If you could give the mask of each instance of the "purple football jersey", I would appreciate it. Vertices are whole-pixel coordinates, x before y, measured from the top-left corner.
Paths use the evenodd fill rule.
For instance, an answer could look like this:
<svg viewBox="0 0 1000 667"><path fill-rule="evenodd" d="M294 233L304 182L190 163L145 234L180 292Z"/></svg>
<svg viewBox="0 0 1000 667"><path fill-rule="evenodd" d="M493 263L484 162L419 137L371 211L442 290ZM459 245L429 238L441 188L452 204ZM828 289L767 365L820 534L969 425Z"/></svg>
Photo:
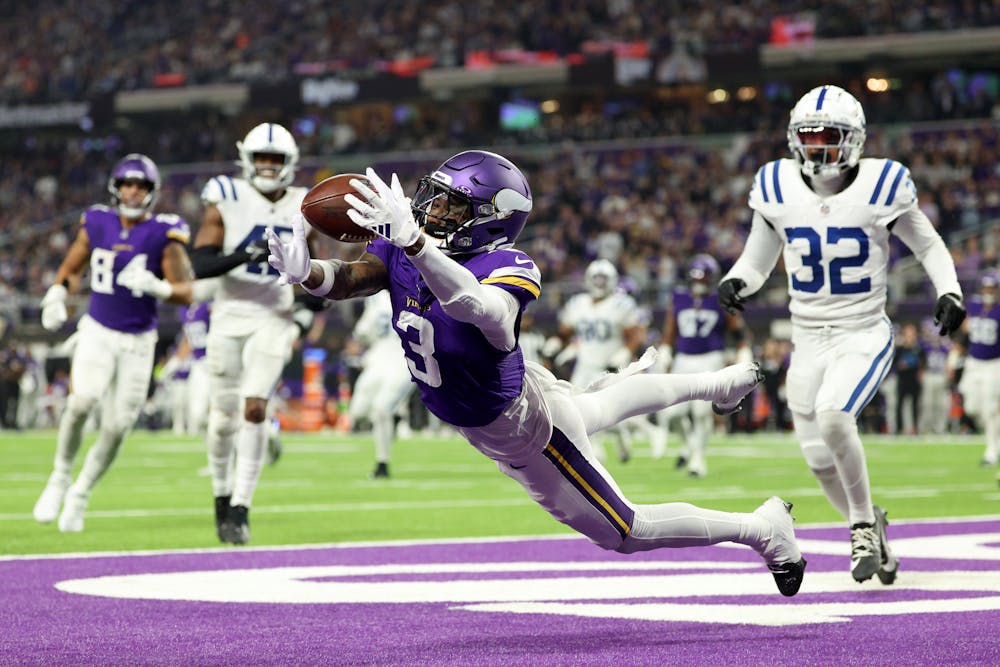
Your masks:
<svg viewBox="0 0 1000 667"><path fill-rule="evenodd" d="M186 308L183 317L183 332L188 341L191 348L191 358L197 361L205 357L210 316L210 305L206 302L201 302Z"/></svg>
<svg viewBox="0 0 1000 667"><path fill-rule="evenodd" d="M117 211L99 204L86 209L81 219L87 233L91 250L90 261L90 282L91 294L88 314L107 328L129 333L141 333L157 327L157 306L155 297L134 293L117 283L117 275L129 264L135 262L162 278L162 256L167 244L175 241L187 245L191 233L184 220L173 214L157 214L127 230L123 227Z"/></svg>
<svg viewBox="0 0 1000 667"><path fill-rule="evenodd" d="M674 290L672 298L674 319L676 324L677 336L674 347L677 353L694 355L723 350L725 345L726 313L720 305L716 294L711 294L698 298L685 289Z"/></svg>
<svg viewBox="0 0 1000 667"><path fill-rule="evenodd" d="M991 360L1000 357L1000 303L987 308L979 297L971 299L968 305L968 326L969 344L968 353L970 357L981 360Z"/></svg>
<svg viewBox="0 0 1000 667"><path fill-rule="evenodd" d="M400 249L381 239L368 243L367 250L382 260L388 270L394 329L401 340L411 375L428 410L449 424L460 427L483 426L492 422L521 391L524 372L523 358L519 345L509 352L496 349L475 325L458 321L445 314L418 271ZM484 284L491 284L510 292L520 302L522 314L527 305L538 297L540 290L540 273L531 258L516 249L505 249L462 257L458 260Z"/></svg>

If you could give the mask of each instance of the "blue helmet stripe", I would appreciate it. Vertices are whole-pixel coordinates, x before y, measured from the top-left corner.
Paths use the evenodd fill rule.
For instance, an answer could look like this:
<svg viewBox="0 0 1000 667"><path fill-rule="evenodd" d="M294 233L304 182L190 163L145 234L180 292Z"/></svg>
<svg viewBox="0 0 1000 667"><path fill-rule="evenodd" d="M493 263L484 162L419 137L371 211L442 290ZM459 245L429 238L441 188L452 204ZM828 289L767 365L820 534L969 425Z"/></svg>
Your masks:
<svg viewBox="0 0 1000 667"><path fill-rule="evenodd" d="M273 124L269 123L268 124L268 144L273 143Z"/></svg>
<svg viewBox="0 0 1000 667"><path fill-rule="evenodd" d="M884 182L889 171L894 163L892 160L886 160L885 164L879 177L875 188L869 202L870 205L875 204L881 192Z"/></svg>
<svg viewBox="0 0 1000 667"><path fill-rule="evenodd" d="M766 185L764 172L765 168L761 167L758 172L759 178L759 182L761 189L763 198L765 203L768 203L769 201Z"/></svg>
<svg viewBox="0 0 1000 667"><path fill-rule="evenodd" d="M900 167L892 183L885 206L887 206L892 204L898 186L906 169L901 163Z"/></svg>
<svg viewBox="0 0 1000 667"><path fill-rule="evenodd" d="M772 163L773 165L773 187L777 203L783 203L783 199L780 187L779 174L779 169L780 161L776 161Z"/></svg>
<svg viewBox="0 0 1000 667"><path fill-rule="evenodd" d="M816 111L820 111L824 102L825 97L827 93L828 86L823 86L817 100Z"/></svg>

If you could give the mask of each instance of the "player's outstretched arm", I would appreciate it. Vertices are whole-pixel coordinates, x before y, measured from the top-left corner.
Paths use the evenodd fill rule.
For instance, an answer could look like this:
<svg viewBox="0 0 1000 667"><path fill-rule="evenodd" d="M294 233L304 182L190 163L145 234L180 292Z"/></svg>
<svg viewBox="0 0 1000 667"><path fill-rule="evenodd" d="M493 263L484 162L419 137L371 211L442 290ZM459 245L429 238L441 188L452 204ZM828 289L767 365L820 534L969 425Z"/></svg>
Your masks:
<svg viewBox="0 0 1000 667"><path fill-rule="evenodd" d="M469 323L479 328L490 342L499 349L510 350L516 345L515 324L521 307L511 294L495 286L481 284L474 274L426 241L413 217L409 199L405 195L396 174L392 174L391 185L386 184L372 168L366 170L366 177L374 189L359 179L352 179L349 184L365 198L348 195L343 199L353 207L347 212L352 221L401 248L420 273L446 313L457 320Z"/></svg>
<svg viewBox="0 0 1000 667"><path fill-rule="evenodd" d="M191 259L195 276L199 279L209 278L224 275L236 267L244 264L266 261L268 253L267 243L261 239L242 249L227 255L221 254L224 238L224 225L221 213L215 205L207 205L202 224L194 241Z"/></svg>
<svg viewBox="0 0 1000 667"><path fill-rule="evenodd" d="M760 289L774 268L782 249L783 243L779 235L760 213L755 212L752 219L751 230L741 254L737 261L720 283L718 290L720 303L730 313L743 309L742 303Z"/></svg>
<svg viewBox="0 0 1000 667"><path fill-rule="evenodd" d="M913 206L897 219L891 229L913 253L921 263L935 288L938 297L934 309L935 324L940 325L940 335L949 335L959 329L966 315L962 292L953 259L944 242L927 216L918 207Z"/></svg>
<svg viewBox="0 0 1000 667"><path fill-rule="evenodd" d="M291 220L292 238L286 242L282 241L271 228L266 231L269 252L268 263L279 272L279 284L300 284L311 295L337 300L370 295L388 287L388 271L378 256L366 252L355 262L345 262L338 260L312 260L302 215L297 215Z"/></svg>

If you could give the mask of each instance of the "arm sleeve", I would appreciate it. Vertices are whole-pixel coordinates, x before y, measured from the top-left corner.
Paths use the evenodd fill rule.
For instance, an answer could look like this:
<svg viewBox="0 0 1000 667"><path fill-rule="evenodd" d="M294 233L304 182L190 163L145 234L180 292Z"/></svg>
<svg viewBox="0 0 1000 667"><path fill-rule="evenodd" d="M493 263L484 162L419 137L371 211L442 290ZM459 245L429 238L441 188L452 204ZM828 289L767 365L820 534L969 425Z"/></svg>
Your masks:
<svg viewBox="0 0 1000 667"><path fill-rule="evenodd" d="M783 246L783 242L780 236L759 212L754 211L750 232L740 257L723 279L738 278L746 282L746 287L741 291L740 296L748 296L757 292L763 285L775 266Z"/></svg>
<svg viewBox="0 0 1000 667"><path fill-rule="evenodd" d="M938 296L949 293L962 297L962 290L957 275L953 259L944 242L927 217L918 207L914 206L901 215L892 227L892 232L903 241L921 263L935 288Z"/></svg>
<svg viewBox="0 0 1000 667"><path fill-rule="evenodd" d="M515 326L520 309L519 301L510 293L498 287L481 284L471 272L445 255L436 247L426 242L421 251L408 258L420 272L431 291L439 301L446 314L460 321L472 324L481 330L489 342L499 350L512 350L516 344Z"/></svg>
<svg viewBox="0 0 1000 667"><path fill-rule="evenodd" d="M197 279L209 278L223 275L238 266L247 262L249 258L249 253L239 250L229 255L222 255L220 246L203 246L192 249L191 256L192 265Z"/></svg>

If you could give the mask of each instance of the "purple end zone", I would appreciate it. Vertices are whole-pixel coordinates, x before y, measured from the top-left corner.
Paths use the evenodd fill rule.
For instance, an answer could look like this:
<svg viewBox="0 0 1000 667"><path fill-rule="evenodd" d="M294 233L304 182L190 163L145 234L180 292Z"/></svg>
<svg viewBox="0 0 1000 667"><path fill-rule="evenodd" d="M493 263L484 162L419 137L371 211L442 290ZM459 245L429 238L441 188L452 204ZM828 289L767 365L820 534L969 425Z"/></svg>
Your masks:
<svg viewBox="0 0 1000 667"><path fill-rule="evenodd" d="M943 524L892 524L891 536L903 560L897 586L882 586L876 579L859 586L849 579L846 529L798 529L809 564L803 590L792 600L781 597L759 559L749 549L726 547L666 550L629 556L604 552L581 538L387 546L330 547L290 550L243 550L155 555L0 560L0 664L350 665L354 664L585 665L739 664L744 665L877 664L1000 664L1000 548L1000 524L989 520ZM354 597L383 586L404 598L412 585L433 595L490 580L503 592L527 606L497 610L489 598L437 601L218 602L107 597L57 589L59 582L114 576L204 571L221 580L233 569L313 568L291 578L306 592L313 586L340 585ZM618 598L608 578L653 577L649 593ZM253 597L265 584L249 572L234 589ZM385 569L365 574L343 569L332 576L322 568L378 565ZM707 594L682 594L684 580L705 583ZM545 586L568 576L576 588L552 591ZM505 564L538 563L537 571L505 571ZM667 608L672 620L647 620L642 614ZM710 585L727 577L734 583L721 593ZM740 612L751 622L719 622ZM400 572L418 564L434 564L428 571ZM782 618L781 625L759 625L758 621ZM816 622L816 617L844 615L836 621ZM949 538L959 545L954 555L947 548ZM628 609L622 617L607 609ZM978 548L967 547L979 535Z"/></svg>

